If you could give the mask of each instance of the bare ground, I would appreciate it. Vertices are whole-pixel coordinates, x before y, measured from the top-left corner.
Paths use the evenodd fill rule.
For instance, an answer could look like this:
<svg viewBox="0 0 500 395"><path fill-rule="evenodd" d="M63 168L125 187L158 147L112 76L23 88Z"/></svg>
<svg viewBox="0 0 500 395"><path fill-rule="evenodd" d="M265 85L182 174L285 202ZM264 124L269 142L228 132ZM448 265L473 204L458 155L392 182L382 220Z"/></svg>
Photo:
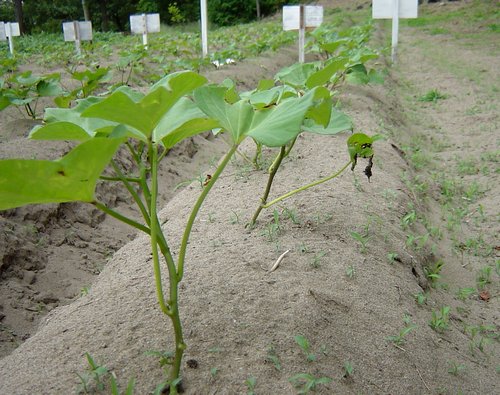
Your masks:
<svg viewBox="0 0 500 395"><path fill-rule="evenodd" d="M272 209L264 212L254 230L244 228L256 207L266 179L265 172L252 170L239 160L234 161L204 204L191 240L185 277L181 291L181 312L188 345L182 376L187 394L231 394L247 392L246 379L256 377L256 394L294 394L289 378L300 372L333 379L331 384L317 386L318 393L449 394L498 394L498 358L499 286L494 267L499 255L498 198L499 194L498 115L498 55L493 42L471 47L446 35L432 35L414 28L402 28L398 64L390 69L385 86L349 87L343 95L344 110L353 117L357 131L386 133L390 139L377 143L374 175L368 183L360 167L335 180L284 201L277 209L283 229L269 241L269 226L273 221ZM132 376L136 381L136 394L151 393L164 376L156 358L144 354L148 350L167 350L172 344L171 328L156 306L148 240L140 235L117 251L104 267L85 295L74 298L90 278L93 266L77 264L76 276L69 280L62 274L87 254L92 264L132 235L117 236L118 224L110 220L89 225L90 215L79 205L46 208L50 214L30 219L30 209L22 209L17 226L27 225L25 233L16 233L15 252L46 238L48 246L45 258L34 258L28 250L21 261L2 269L3 325L12 325L18 315L35 317L24 329L30 338L0 361L0 394L63 394L76 392L80 382L76 374L86 371L85 351L115 374L122 389ZM304 134L279 174L273 192L275 196L338 169L347 161L344 135L328 138ZM170 239L178 240L190 209L201 187L195 183L172 198L161 213ZM242 81L267 77L293 59L293 53L276 55L270 60L257 60L228 69ZM445 305L450 307L448 327L440 333L429 326L432 314ZM316 360L309 361L293 339L298 335L306 336ZM425 270L441 260L445 263L433 288L425 275ZM401 333L404 315L415 326L398 345L386 338ZM181 152L168 163L175 171L189 165L199 171ZM433 88L447 96L435 103L419 102L419 98ZM492 267L489 282L478 290L478 275L484 267ZM351 237L351 231L370 235L365 249ZM285 250L290 250L277 270L268 274L267 269ZM402 219L413 209L420 220L402 227ZM50 311L47 316L29 309L41 302ZM207 163L213 141L201 139ZM457 289L473 288L472 294L460 300ZM59 253L64 263L51 270L50 266ZM352 374L346 376L344 366L348 362L355 368ZM427 295L425 303L417 304L415 294ZM72 299L72 303L52 310L52 306ZM1 247L2 253L12 247L10 240ZM437 5L422 9L430 13L441 7ZM418 238L415 245L407 241L411 235ZM39 330L32 333L39 319Z"/></svg>

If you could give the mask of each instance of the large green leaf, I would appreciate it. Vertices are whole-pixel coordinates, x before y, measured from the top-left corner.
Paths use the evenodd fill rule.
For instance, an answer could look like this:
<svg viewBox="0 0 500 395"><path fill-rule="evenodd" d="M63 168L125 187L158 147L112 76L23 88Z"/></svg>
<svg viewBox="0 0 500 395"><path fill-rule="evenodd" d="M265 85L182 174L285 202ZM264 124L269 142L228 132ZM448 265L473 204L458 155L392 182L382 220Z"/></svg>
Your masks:
<svg viewBox="0 0 500 395"><path fill-rule="evenodd" d="M161 120L166 114L177 102L183 96L206 82L205 78L193 72L179 72L167 76L154 85L148 94L147 94L138 101L133 100L136 99L124 91L117 91L99 103L82 112L82 117L91 117L109 120L132 127L141 132L146 138L150 137Z"/></svg>
<svg viewBox="0 0 500 395"><path fill-rule="evenodd" d="M290 98L282 102L277 106L270 109L266 109L255 113L255 116L250 129L246 134L265 146L274 147L283 146L295 138L301 131L301 127L304 121L305 116L314 101L315 91L313 90L302 97L294 98Z"/></svg>
<svg viewBox="0 0 500 395"><path fill-rule="evenodd" d="M291 66L285 68L281 70L276 74L275 78L283 83L291 86L298 89L304 87L306 82L311 75L316 72L319 64L313 63L298 63Z"/></svg>
<svg viewBox="0 0 500 395"><path fill-rule="evenodd" d="M329 82L334 74L340 71L344 71L347 63L348 63L348 58L340 58L336 59L328 64L323 68L316 72L310 75L305 82L305 85L310 89L311 89L317 86L321 86Z"/></svg>
<svg viewBox="0 0 500 395"><path fill-rule="evenodd" d="M161 141L167 149L172 147L183 139L193 136L201 132L215 128L219 125L217 121L206 117L206 115L189 99L184 97L179 100L161 120L153 134L153 141L157 142Z"/></svg>
<svg viewBox="0 0 500 395"><path fill-rule="evenodd" d="M86 98L88 99L79 100L77 106L71 109L55 108L46 109L44 119L46 124L36 126L30 133L29 137L33 139L42 140L75 140L82 141L94 137L97 133L105 128L117 126L115 122L105 120L96 118L85 118L81 116L81 113L94 104L103 100L100 98Z"/></svg>
<svg viewBox="0 0 500 395"><path fill-rule="evenodd" d="M56 161L15 159L0 160L0 211L29 204L44 203L55 203L75 201L92 202L94 198L94 193L97 180L124 139L94 138L79 145L62 158Z"/></svg>
<svg viewBox="0 0 500 395"><path fill-rule="evenodd" d="M208 86L197 89L194 94L195 101L198 105L208 116L217 120L221 128L232 134L234 143L238 144L247 136L253 137L257 141L267 146L275 147L285 145L300 133L304 117L314 100L315 90L310 91L302 97L289 98L270 108L256 109L244 99L232 104L227 103L224 99L226 87Z"/></svg>
<svg viewBox="0 0 500 395"><path fill-rule="evenodd" d="M317 134L327 135L331 135L339 133L345 131L352 130L353 124L351 118L342 112L334 108L331 108L331 112L330 119L328 125L324 127L315 122L311 119L306 119L304 122L303 129L305 132L309 132Z"/></svg>

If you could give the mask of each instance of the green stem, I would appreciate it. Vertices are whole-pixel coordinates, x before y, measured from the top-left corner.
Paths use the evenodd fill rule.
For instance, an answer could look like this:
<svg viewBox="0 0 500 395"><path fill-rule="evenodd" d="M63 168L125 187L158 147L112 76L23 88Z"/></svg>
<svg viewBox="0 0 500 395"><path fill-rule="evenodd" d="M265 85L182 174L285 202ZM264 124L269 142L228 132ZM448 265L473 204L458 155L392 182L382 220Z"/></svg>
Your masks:
<svg viewBox="0 0 500 395"><path fill-rule="evenodd" d="M270 170L269 175L268 181L263 195L261 198L261 203L254 214L251 221L249 225L252 226L255 224L257 219L265 205L271 189L274 178L277 172L286 153L286 146L282 146L278 155L269 169Z"/></svg>
<svg viewBox="0 0 500 395"><path fill-rule="evenodd" d="M323 178L301 187L291 191L286 194L281 196L266 204L262 205L262 208L268 208L273 205L295 194L315 186L328 181L335 178L341 174L353 161L349 161L349 162L337 172L329 176Z"/></svg>
<svg viewBox="0 0 500 395"><path fill-rule="evenodd" d="M139 195L138 194L130 183L114 160L112 160L111 163L120 180L121 180L133 198L140 210L147 225L151 227L151 218ZM142 178L138 179L140 185L143 181Z"/></svg>
<svg viewBox="0 0 500 395"><path fill-rule="evenodd" d="M262 144L256 141L255 140L256 147L255 154L253 160L252 160L254 168L258 170L259 168L260 170L259 159L261 158L262 154Z"/></svg>
<svg viewBox="0 0 500 395"><path fill-rule="evenodd" d="M152 169L151 184L151 204L150 208L151 222L151 233L150 235L153 260L153 264L156 287L158 301L162 312L171 317L171 308L165 303L161 276L161 270L158 253L158 235L161 231L157 217L157 204L156 199L158 190L157 169L158 162L157 161L157 147L153 144L151 144L150 157Z"/></svg>
<svg viewBox="0 0 500 395"><path fill-rule="evenodd" d="M236 152L239 145L235 144L226 155L215 171L207 185L205 186L197 200L192 210L185 229L181 243L178 261L178 281L181 281L183 275L183 271L187 246L192 228L196 217L206 197L222 172L235 152Z"/></svg>
<svg viewBox="0 0 500 395"><path fill-rule="evenodd" d="M139 230L140 230L149 235L151 234L151 230L147 227L121 214L109 208L100 202L95 201L90 203L94 205L94 206L102 211L118 220L127 224Z"/></svg>
<svg viewBox="0 0 500 395"><path fill-rule="evenodd" d="M100 180L107 181L116 181L123 182L123 180L126 180L127 182L140 183L141 181L141 179L137 177L138 178L132 177L126 177L123 179L119 177L99 176Z"/></svg>

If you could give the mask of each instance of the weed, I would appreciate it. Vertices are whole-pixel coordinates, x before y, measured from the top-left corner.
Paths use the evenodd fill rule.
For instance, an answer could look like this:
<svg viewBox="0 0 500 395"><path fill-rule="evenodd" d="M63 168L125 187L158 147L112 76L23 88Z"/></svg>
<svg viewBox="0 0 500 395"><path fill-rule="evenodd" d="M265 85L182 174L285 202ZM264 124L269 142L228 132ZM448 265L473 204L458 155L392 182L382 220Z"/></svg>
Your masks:
<svg viewBox="0 0 500 395"><path fill-rule="evenodd" d="M387 254L387 258L390 264L394 264L396 261L400 261L399 255L395 252L390 252Z"/></svg>
<svg viewBox="0 0 500 395"><path fill-rule="evenodd" d="M458 299L462 301L466 301L470 296L476 293L476 289L474 288L468 287L470 288L461 288L457 291L457 295Z"/></svg>
<svg viewBox="0 0 500 395"><path fill-rule="evenodd" d="M106 388L106 383L109 379L109 389L111 395L121 395L116 379L116 376L105 367L96 363L89 353L85 353L86 358L89 366L86 372L82 374L77 374L81 382L79 389L76 391L80 394L89 394L97 392L104 392ZM130 379L126 388L122 395L132 395L134 390L135 383L135 379Z"/></svg>
<svg viewBox="0 0 500 395"><path fill-rule="evenodd" d="M240 218L237 212L233 211L232 211L230 215L230 223L234 225L236 224L240 224Z"/></svg>
<svg viewBox="0 0 500 395"><path fill-rule="evenodd" d="M441 260L437 260L432 266L424 267L423 269L425 274L427 278L430 282L432 286L435 285L436 281L440 278L440 273L445 262Z"/></svg>
<svg viewBox="0 0 500 395"><path fill-rule="evenodd" d="M309 247L303 242L301 242L298 248L298 249L301 253L305 253L309 252Z"/></svg>
<svg viewBox="0 0 500 395"><path fill-rule="evenodd" d="M421 306L427 303L428 295L429 294L422 292L420 292L414 295L415 300L419 306Z"/></svg>
<svg viewBox="0 0 500 395"><path fill-rule="evenodd" d="M430 327L437 332L443 333L445 330L449 329L449 318L450 306L443 306L438 312L434 311L432 313L432 317L429 323Z"/></svg>
<svg viewBox="0 0 500 395"><path fill-rule="evenodd" d="M256 378L252 376L249 376L245 382L245 383L248 389L247 394L248 395L255 395Z"/></svg>
<svg viewBox="0 0 500 395"><path fill-rule="evenodd" d="M310 346L309 341L305 337L301 335L298 335L294 337L295 341L306 355L307 361L310 362L316 361L317 358L315 354L310 351Z"/></svg>
<svg viewBox="0 0 500 395"><path fill-rule="evenodd" d="M220 370L216 367L212 367L210 370L210 374L212 379L215 379L217 374L219 371Z"/></svg>
<svg viewBox="0 0 500 395"><path fill-rule="evenodd" d="M361 244L361 253L365 253L367 250L366 244L367 244L370 238L370 236L366 235L367 234L363 235L362 234L355 231L351 231L350 234L353 239Z"/></svg>
<svg viewBox="0 0 500 395"><path fill-rule="evenodd" d="M473 326L465 326L465 333L470 335L469 349L472 355L477 347L481 352L485 352L485 346L493 340L498 340L500 335L496 332L496 326L492 325L481 325L477 326L471 325Z"/></svg>
<svg viewBox="0 0 500 395"><path fill-rule="evenodd" d="M356 271L353 265L351 265L346 268L346 274L348 278L353 279L355 277L356 273Z"/></svg>
<svg viewBox="0 0 500 395"><path fill-rule="evenodd" d="M267 240L270 242L272 242L277 240L277 236L282 232L283 228L283 227L280 222L279 212L275 209L273 212L273 222L269 223L266 227L261 233L261 235L266 236Z"/></svg>
<svg viewBox="0 0 500 395"><path fill-rule="evenodd" d="M403 321L405 325L399 332L397 335L392 336L388 336L387 335L386 340L391 341L394 345L399 346L403 345L406 341L406 336L412 331L417 328L417 326L411 323L411 319L406 313L403 317Z"/></svg>
<svg viewBox="0 0 500 395"><path fill-rule="evenodd" d="M406 230L407 229L416 222L417 218L417 215L415 209L412 208L402 219L401 222L402 227Z"/></svg>
<svg viewBox="0 0 500 395"><path fill-rule="evenodd" d="M343 377L346 378L351 378L354 372L354 368L352 364L348 361L346 361L343 366L344 373Z"/></svg>
<svg viewBox="0 0 500 395"><path fill-rule="evenodd" d="M466 369L466 366L461 364L459 364L453 361L449 361L449 365L448 372L449 373L455 376L459 376L457 375L462 371Z"/></svg>
<svg viewBox="0 0 500 395"><path fill-rule="evenodd" d="M290 378L289 381L298 390L298 394L307 394L312 391L316 390L317 386L329 384L333 380L328 377L323 377L317 378L310 374L306 373L299 373Z"/></svg>
<svg viewBox="0 0 500 395"><path fill-rule="evenodd" d="M483 290L486 286L487 285L491 283L491 276L492 268L489 266L485 266L479 270L476 277L476 281L477 287L479 290Z"/></svg>
<svg viewBox="0 0 500 395"><path fill-rule="evenodd" d="M435 103L439 100L446 99L447 95L441 93L436 89L432 89L418 99L419 101L426 102L431 102Z"/></svg>
<svg viewBox="0 0 500 395"><path fill-rule="evenodd" d="M277 354L273 346L272 345L267 349L266 361L268 361L272 363L274 367L277 371L281 371L282 367L281 363Z"/></svg>
<svg viewBox="0 0 500 395"><path fill-rule="evenodd" d="M322 251L321 251L317 253L316 253L313 258L310 264L312 268L319 268L321 263L322 258L326 255L326 252Z"/></svg>
<svg viewBox="0 0 500 395"><path fill-rule="evenodd" d="M286 219L290 219L291 220L293 224L298 225L301 223L297 216L296 210L294 209L283 208L282 210L282 214Z"/></svg>

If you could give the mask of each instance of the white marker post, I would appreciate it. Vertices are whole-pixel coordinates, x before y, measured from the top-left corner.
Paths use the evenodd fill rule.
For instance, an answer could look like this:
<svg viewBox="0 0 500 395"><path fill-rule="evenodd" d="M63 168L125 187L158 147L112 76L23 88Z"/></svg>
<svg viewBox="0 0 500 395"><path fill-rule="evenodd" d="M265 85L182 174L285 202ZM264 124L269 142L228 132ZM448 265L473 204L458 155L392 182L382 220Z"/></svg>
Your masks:
<svg viewBox="0 0 500 395"><path fill-rule="evenodd" d="M202 54L205 58L208 54L208 21L207 4L207 0L200 0L200 4L201 26L202 48Z"/></svg>
<svg viewBox="0 0 500 395"><path fill-rule="evenodd" d="M160 16L157 12L156 14L150 14L130 15L130 20L131 32L134 34L142 34L142 39L145 50L148 48L148 33L160 33Z"/></svg>
<svg viewBox="0 0 500 395"><path fill-rule="evenodd" d="M11 55L14 55L14 46L13 37L16 36L20 36L20 32L19 25L18 23L14 23L6 22L8 23L0 22L0 41L4 41L8 39L9 44L9 48Z"/></svg>
<svg viewBox="0 0 500 395"><path fill-rule="evenodd" d="M373 0L372 15L373 19L392 19L392 46L391 55L393 64L396 61L399 26L399 18L417 18L418 14L418 0Z"/></svg>
<svg viewBox="0 0 500 395"><path fill-rule="evenodd" d="M305 56L304 52L305 46L305 32L307 28L314 28L320 26L323 20L323 6L308 6L300 5L298 6L283 6L283 28L285 31L290 30L298 30L299 34L299 62L304 64Z"/></svg>
<svg viewBox="0 0 500 395"><path fill-rule="evenodd" d="M71 22L67 22L63 23L63 32L65 41L75 41L75 49L78 56L82 55L81 54L81 41L92 41L92 23L89 21L75 21Z"/></svg>

